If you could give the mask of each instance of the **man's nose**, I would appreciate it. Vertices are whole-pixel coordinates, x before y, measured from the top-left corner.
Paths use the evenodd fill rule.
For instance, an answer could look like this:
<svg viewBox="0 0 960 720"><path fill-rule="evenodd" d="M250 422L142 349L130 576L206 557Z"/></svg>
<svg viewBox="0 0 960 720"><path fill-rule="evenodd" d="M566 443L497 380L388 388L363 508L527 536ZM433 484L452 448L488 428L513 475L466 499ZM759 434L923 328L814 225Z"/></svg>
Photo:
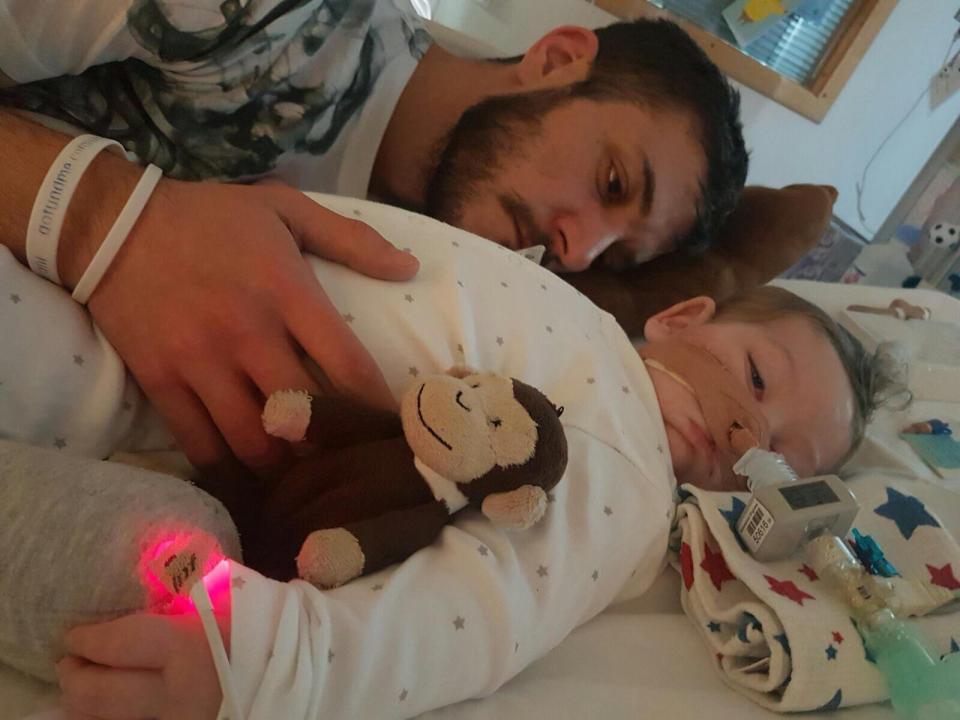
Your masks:
<svg viewBox="0 0 960 720"><path fill-rule="evenodd" d="M587 269L600 254L616 241L617 234L604 224L587 217L573 213L566 213L555 216L551 231L551 249L565 272L577 272Z"/></svg>

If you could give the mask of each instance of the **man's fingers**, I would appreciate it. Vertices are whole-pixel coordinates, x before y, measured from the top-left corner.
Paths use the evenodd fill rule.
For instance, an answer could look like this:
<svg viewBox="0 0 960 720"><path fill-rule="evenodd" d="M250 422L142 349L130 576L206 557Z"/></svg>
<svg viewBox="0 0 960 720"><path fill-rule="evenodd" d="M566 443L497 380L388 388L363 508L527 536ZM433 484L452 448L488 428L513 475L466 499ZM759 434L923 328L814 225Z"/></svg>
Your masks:
<svg viewBox="0 0 960 720"><path fill-rule="evenodd" d="M304 250L316 255L351 268L363 274L380 279L398 281L412 279L419 269L419 261L411 254L397 249L372 228L359 220L347 218L323 207L298 191L271 188L276 194L277 211Z"/></svg>
<svg viewBox="0 0 960 720"><path fill-rule="evenodd" d="M68 631L64 637L64 648L67 653L101 665L130 669L161 669L170 658L170 617L147 614L134 614L99 624L78 626Z"/></svg>
<svg viewBox="0 0 960 720"><path fill-rule="evenodd" d="M159 388L144 388L145 393L150 401L163 418L180 447L194 466L201 467L215 464L230 454L229 448L210 416L194 393L182 386Z"/></svg>
<svg viewBox="0 0 960 720"><path fill-rule="evenodd" d="M288 328L298 343L319 366L329 380L338 391L360 399L380 408L391 410L396 408L396 402L379 368L317 283L304 283L286 304L285 311Z"/></svg>
<svg viewBox="0 0 960 720"><path fill-rule="evenodd" d="M196 392L227 442L235 456L252 469L273 467L282 463L286 453L283 442L266 434L261 421L264 400L253 386L248 378L233 374L226 368L203 365L187 369L185 379Z"/></svg>
<svg viewBox="0 0 960 720"><path fill-rule="evenodd" d="M132 670L111 668L91 663L79 658L67 656L57 664L57 672L60 686L63 692L62 702L72 718L94 717L109 720L124 720L159 716L163 704L164 692L162 674L156 670Z"/></svg>
<svg viewBox="0 0 960 720"><path fill-rule="evenodd" d="M265 340L246 350L242 362L243 367L265 398L275 391L291 389L306 390L312 394L318 394L321 389L317 378L313 377L304 365L308 358L302 357L300 351L290 339L273 343Z"/></svg>

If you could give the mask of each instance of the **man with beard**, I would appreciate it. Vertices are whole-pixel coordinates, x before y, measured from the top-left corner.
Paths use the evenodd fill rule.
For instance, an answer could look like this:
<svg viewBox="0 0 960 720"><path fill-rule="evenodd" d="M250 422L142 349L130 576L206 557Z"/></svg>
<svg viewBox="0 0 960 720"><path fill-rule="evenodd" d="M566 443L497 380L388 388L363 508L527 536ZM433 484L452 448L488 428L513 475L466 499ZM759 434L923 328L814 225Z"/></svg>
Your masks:
<svg viewBox="0 0 960 720"><path fill-rule="evenodd" d="M416 275L418 263L357 220L332 214L281 183L227 184L267 178L306 190L380 199L427 213L513 249L543 244L552 270L581 271L599 256L637 263L676 248L704 245L735 202L747 174L737 95L698 47L677 27L665 22L619 23L597 31L562 26L542 38L521 57L505 61L465 60L434 45L415 19L388 0L257 0L184 4L161 0L70 3L0 0L0 81L3 103L33 115L0 110L0 143L6 156L0 171L0 241L26 265L28 221L45 174L55 160L76 128L117 140L141 162L157 164L165 175L88 304L90 311L195 465L205 467L234 455L251 467L266 468L282 462L284 450L263 433L259 419L263 396L285 386L317 389L317 380L384 406L393 403L380 372L317 284L299 252L309 251L378 278L402 281ZM110 153L99 153L79 182L50 261L65 288L73 289L132 192L143 169ZM323 372L311 374L304 366L312 359Z"/></svg>

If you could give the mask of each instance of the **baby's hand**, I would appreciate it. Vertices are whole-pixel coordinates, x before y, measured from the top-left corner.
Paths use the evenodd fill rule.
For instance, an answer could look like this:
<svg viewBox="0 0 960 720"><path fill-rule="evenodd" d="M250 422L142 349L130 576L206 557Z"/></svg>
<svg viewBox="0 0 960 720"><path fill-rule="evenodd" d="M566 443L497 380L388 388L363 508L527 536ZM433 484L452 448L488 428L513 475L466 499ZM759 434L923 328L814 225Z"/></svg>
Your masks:
<svg viewBox="0 0 960 720"><path fill-rule="evenodd" d="M77 627L67 633L65 640L66 656L57 665L59 683L63 692L62 703L68 718L101 718L105 720L138 717L149 717L161 720L214 720L221 704L221 691L211 655L198 615L190 613L185 615L134 614L104 623Z"/></svg>

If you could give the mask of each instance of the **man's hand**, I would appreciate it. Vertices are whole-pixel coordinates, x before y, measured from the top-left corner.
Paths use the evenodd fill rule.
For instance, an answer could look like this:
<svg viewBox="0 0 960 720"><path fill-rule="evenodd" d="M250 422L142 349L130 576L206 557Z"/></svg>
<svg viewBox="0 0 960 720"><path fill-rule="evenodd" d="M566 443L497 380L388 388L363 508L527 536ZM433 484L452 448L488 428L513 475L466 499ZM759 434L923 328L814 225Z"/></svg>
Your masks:
<svg viewBox="0 0 960 720"><path fill-rule="evenodd" d="M57 665L58 681L63 692L62 703L68 719L97 718L105 720L148 717L163 720L213 720L217 714L222 696L211 654L198 615L191 614L171 616L144 614L129 615L110 622L78 627L68 632L65 638L66 656Z"/></svg>
<svg viewBox="0 0 960 720"><path fill-rule="evenodd" d="M419 267L415 258L392 247L370 227L322 208L297 190L277 185L248 186L163 180L115 261L88 304L99 327L119 353L192 462L201 468L222 461L231 452L251 468L270 467L282 458L282 446L263 432L260 416L265 396L281 388L317 389L317 384L304 367L304 353L317 363L333 388L385 408L394 404L381 373L322 290L300 253L302 249L380 279L399 280L411 279Z"/></svg>

